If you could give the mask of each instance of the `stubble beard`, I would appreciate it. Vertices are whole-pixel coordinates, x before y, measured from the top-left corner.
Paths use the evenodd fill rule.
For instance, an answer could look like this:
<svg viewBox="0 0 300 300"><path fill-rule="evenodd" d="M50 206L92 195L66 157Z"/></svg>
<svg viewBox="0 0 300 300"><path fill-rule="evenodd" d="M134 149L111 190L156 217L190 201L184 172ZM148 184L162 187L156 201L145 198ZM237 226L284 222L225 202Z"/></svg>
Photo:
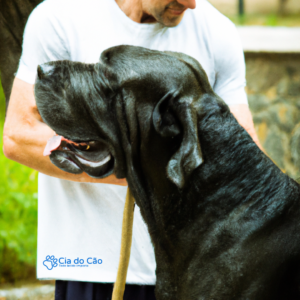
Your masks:
<svg viewBox="0 0 300 300"><path fill-rule="evenodd" d="M162 9L153 10L152 14L151 14L156 20L158 22L164 26L167 27L174 27L178 25L181 21L185 12L185 11L181 13L183 14L178 15L174 15L170 13L170 9L174 9L183 10L184 8L185 7L177 3L177 1L170 2L167 6Z"/></svg>

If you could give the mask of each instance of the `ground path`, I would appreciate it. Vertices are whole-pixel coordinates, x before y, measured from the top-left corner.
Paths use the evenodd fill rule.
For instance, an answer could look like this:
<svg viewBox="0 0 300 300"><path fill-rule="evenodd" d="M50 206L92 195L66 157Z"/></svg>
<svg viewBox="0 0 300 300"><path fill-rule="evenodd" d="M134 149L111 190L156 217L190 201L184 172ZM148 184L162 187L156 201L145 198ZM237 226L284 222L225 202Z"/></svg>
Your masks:
<svg viewBox="0 0 300 300"><path fill-rule="evenodd" d="M54 284L48 284L42 285L38 284L32 285L34 284L30 284L28 285L24 285L21 287L17 288L13 288L1 289L0 287L0 300L54 300Z"/></svg>

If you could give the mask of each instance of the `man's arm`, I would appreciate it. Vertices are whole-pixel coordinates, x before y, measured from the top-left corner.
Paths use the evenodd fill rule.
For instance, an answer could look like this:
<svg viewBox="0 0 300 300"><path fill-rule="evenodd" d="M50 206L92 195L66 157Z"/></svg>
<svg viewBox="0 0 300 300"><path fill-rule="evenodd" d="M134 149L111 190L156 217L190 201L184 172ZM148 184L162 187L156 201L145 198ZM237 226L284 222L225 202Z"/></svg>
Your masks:
<svg viewBox="0 0 300 300"><path fill-rule="evenodd" d="M54 131L43 122L38 112L34 96L34 85L25 82L15 77L4 127L3 142L3 150L6 157L25 165L47 175L63 179L80 182L105 183L127 186L126 179L117 179L113 174L103 179L95 179L90 177L85 173L77 175L65 172L53 165L48 157L43 157L43 151L49 138L54 135Z"/></svg>
<svg viewBox="0 0 300 300"><path fill-rule="evenodd" d="M247 131L259 148L263 151L265 151L264 150L260 143L254 127L254 123L253 122L251 113L249 108L247 104L235 104L237 105L233 105L229 106L231 112L237 120L242 127Z"/></svg>

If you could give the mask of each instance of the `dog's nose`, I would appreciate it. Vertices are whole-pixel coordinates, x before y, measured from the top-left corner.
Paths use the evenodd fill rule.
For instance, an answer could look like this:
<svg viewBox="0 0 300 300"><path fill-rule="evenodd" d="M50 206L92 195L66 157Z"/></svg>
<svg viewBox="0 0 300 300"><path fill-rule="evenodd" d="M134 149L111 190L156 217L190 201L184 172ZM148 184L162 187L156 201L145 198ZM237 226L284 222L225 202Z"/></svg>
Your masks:
<svg viewBox="0 0 300 300"><path fill-rule="evenodd" d="M177 0L178 3L186 7L187 8L191 9L195 9L196 7L196 0Z"/></svg>

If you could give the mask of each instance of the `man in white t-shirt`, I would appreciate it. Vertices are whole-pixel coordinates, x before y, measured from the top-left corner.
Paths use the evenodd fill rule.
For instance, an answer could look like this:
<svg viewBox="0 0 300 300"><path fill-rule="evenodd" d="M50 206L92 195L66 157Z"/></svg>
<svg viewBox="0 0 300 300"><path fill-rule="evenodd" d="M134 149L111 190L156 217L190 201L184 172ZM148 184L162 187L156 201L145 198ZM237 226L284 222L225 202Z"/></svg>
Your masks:
<svg viewBox="0 0 300 300"><path fill-rule="evenodd" d="M4 131L4 152L7 157L39 171L38 234L37 275L38 279L57 279L56 288L56 300L109 299L116 276L119 256L122 215L126 191L126 181L112 175L102 180L90 178L86 173L78 175L66 173L54 166L47 157L43 157L43 150L48 139L55 133L43 123L36 107L33 90L36 74L37 65L45 62L64 59L89 63L97 62L102 51L110 47L122 44L136 45L158 50L165 50L183 52L197 59L202 65L214 90L230 107L231 111L258 144L245 91L245 66L242 48L234 25L205 0L193 0L46 0L32 12L25 29L22 55L12 90ZM145 225L137 207L134 218L132 249L125 293L125 299L154 299L155 271L155 262L153 248Z"/></svg>

